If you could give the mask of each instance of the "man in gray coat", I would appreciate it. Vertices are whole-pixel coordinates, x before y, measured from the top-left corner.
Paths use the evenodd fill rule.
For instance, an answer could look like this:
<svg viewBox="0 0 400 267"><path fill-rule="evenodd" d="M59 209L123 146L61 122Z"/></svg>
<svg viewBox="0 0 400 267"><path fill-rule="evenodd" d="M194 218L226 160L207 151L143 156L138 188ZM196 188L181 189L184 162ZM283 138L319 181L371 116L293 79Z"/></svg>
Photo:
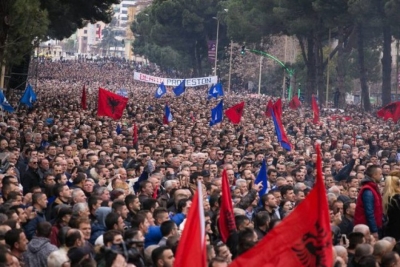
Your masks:
<svg viewBox="0 0 400 267"><path fill-rule="evenodd" d="M28 249L23 255L26 267L32 267L47 266L47 257L54 251L58 250L58 248L50 243L50 239L49 239L52 227L50 223L43 221L38 223L37 227L36 234L28 244Z"/></svg>

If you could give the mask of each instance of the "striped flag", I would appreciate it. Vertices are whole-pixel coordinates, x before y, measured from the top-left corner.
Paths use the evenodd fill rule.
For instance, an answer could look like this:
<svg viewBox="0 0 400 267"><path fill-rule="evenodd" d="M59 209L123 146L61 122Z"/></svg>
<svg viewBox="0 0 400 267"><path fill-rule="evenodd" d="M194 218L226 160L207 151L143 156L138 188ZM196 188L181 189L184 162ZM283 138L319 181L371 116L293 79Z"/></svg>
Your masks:
<svg viewBox="0 0 400 267"><path fill-rule="evenodd" d="M207 267L206 254L205 229L205 224L203 202L202 187L200 182L198 182L197 190L194 195L192 202L186 221L185 225L177 250L175 258L174 267Z"/></svg>

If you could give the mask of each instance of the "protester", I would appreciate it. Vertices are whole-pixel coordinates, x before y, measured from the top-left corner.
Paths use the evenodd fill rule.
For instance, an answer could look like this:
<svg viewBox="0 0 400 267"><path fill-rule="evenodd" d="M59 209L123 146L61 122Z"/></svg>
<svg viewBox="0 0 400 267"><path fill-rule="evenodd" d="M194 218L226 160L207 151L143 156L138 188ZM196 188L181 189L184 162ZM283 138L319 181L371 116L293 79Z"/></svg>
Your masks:
<svg viewBox="0 0 400 267"><path fill-rule="evenodd" d="M382 197L379 188L377 184L381 182L382 176L382 169L377 165L371 165L366 169L365 174L366 178L361 181L361 188L357 199L357 203L355 213L354 224L367 224L369 227L372 235L377 239L381 233L383 225L383 212Z"/></svg>
<svg viewBox="0 0 400 267"><path fill-rule="evenodd" d="M400 177L399 179L400 174L399 172L395 172L390 175L386 176L385 183L384 193L383 197L384 211L387 217L387 222L384 229L386 235L392 237L396 239L396 241L400 241L400 230L398 226L400 222Z"/></svg>
<svg viewBox="0 0 400 267"><path fill-rule="evenodd" d="M170 86L161 98L154 97L158 85L133 80L133 70L159 77L177 77L174 73L167 74L151 64L147 65L114 58L108 58L92 61L80 58L72 61L40 61L32 75L37 75L37 82L30 81L37 100L31 105L19 103L21 97L12 93L6 97L11 105L20 107L14 113L4 113L0 123L1 194L0 219L0 263L10 264L14 260L25 266L64 266L69 262L75 266L110 265L119 266L180 266L182 255L193 255L188 251L180 252L185 230L190 232L190 241L185 246L196 245L193 224L202 222L209 254L202 266L228 266L258 245L272 238L282 225L296 217L316 188L318 159L316 144L321 146L323 193L310 209L326 197L332 216L328 231L334 230L334 263L351 266L380 262L382 266L392 266L399 256L390 252L394 238L399 242L399 148L398 127L390 121L384 121L369 113L361 113L358 106L348 105L344 111L327 108L321 109L315 119L315 106L310 110L274 97L224 92L222 109L210 128L211 112L221 100L207 97L207 87L186 87L182 96L176 98ZM97 116L99 86L111 93L125 94L129 99L119 119ZM303 225L318 211L309 210L296 219L296 224ZM190 216L200 210L204 217L194 221ZM292 236L300 232L294 224L287 232ZM106 102L100 109L116 107L114 102ZM270 100L274 113L266 112L266 105ZM84 85L85 89L86 109L82 109ZM203 197L201 202L195 198L200 190ZM235 107L222 117L217 117L231 107ZM248 261L249 266L264 266ZM289 237L285 242L297 241ZM165 114L167 103L170 114ZM344 115L352 118L346 121ZM263 164L267 171L261 171Z"/></svg>

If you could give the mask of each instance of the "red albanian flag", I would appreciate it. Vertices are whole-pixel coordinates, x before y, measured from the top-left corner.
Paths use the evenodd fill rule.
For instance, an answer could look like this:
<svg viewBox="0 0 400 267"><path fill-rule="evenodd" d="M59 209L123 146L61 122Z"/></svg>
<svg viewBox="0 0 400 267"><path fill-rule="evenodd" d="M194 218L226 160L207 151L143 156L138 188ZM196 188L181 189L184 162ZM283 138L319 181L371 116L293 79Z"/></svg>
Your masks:
<svg viewBox="0 0 400 267"><path fill-rule="evenodd" d="M239 124L241 120L241 118L243 114L245 103L244 101L233 106L225 111L225 114L230 121L234 124Z"/></svg>
<svg viewBox="0 0 400 267"><path fill-rule="evenodd" d="M123 114L123 112L128 102L128 98L123 97L119 95L106 90L102 88L99 88L98 105L98 110L97 115L100 116L106 116L111 118L115 120L117 120L121 118Z"/></svg>
<svg viewBox="0 0 400 267"><path fill-rule="evenodd" d="M289 107L294 110L298 109L301 105L301 103L297 95L295 95L289 103Z"/></svg>
<svg viewBox="0 0 400 267"><path fill-rule="evenodd" d="M385 121L389 119L392 119L394 123L398 123L397 122L400 118L400 101L398 101L389 104L382 108L377 112L378 117L380 117L384 119Z"/></svg>
<svg viewBox="0 0 400 267"><path fill-rule="evenodd" d="M294 266L299 267L324 266L329 267L333 265L331 230L330 226L329 211L324 184L322 176L322 166L321 155L319 145L316 148L317 159L316 166L317 172L316 183L314 187L303 201L278 225L269 232L267 237L262 239L259 243L235 259L229 267L236 267L259 266L266 267L285 267Z"/></svg>
<svg viewBox="0 0 400 267"><path fill-rule="evenodd" d="M272 110L274 105L273 104L271 98L268 102L266 109L265 116L267 117L271 117L271 110Z"/></svg>

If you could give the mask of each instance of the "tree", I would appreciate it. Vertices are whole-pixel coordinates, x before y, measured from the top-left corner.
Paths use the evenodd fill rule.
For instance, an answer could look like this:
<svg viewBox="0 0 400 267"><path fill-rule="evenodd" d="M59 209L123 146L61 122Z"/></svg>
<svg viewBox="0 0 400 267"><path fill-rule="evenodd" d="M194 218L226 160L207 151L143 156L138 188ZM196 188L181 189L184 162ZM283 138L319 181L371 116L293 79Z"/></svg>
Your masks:
<svg viewBox="0 0 400 267"><path fill-rule="evenodd" d="M44 36L46 32L48 23L47 16L47 12L40 9L39 1L35 0L17 0L13 1L2 1L4 9L2 10L5 17L0 30L0 57L2 65L6 61L10 63L19 63L19 62L25 54L30 52L33 44L32 42L35 38L39 38Z"/></svg>
<svg viewBox="0 0 400 267"><path fill-rule="evenodd" d="M189 0L173 0L167 1L159 0L155 0L152 5L140 13L131 28L136 37L133 47L135 53L150 58L155 51L161 51L160 49L167 46L170 51L175 50L174 54L186 63L183 69L178 69L183 72L191 72L191 75L202 75L210 71L211 65L207 63L208 52L207 45L207 40L215 40L217 28L217 20L213 19L218 13L220 0L207 0L203 1ZM226 27L220 23L219 40L219 47L223 47L229 42L226 36ZM166 63L161 61L161 57L154 57L156 64L161 65ZM169 66L163 66L165 69Z"/></svg>
<svg viewBox="0 0 400 267"><path fill-rule="evenodd" d="M110 23L112 18L112 4L119 4L120 0L87 0L83 1L79 0L70 0L66 1L60 0L40 0L42 10L47 10L50 23L47 35L51 38L61 40L70 36L79 28L83 27L88 23L94 23L98 21L102 21L106 23Z"/></svg>
<svg viewBox="0 0 400 267"><path fill-rule="evenodd" d="M345 84L346 69L344 66L346 61L354 45L356 34L355 35L354 17L348 12L349 4L349 0L316 0L313 5L315 10L324 18L324 23L329 30L332 40L337 40L338 44L336 47L337 52L337 56L336 81L336 87L339 92L339 106L344 108L346 91Z"/></svg>
<svg viewBox="0 0 400 267"><path fill-rule="evenodd" d="M371 110L370 96L367 79L368 79L367 70L367 66L365 61L366 51L373 46L377 47L380 45L376 43L372 45L373 41L379 34L376 32L379 28L380 22L379 17L376 11L376 7L373 2L374 0L353 0L349 6L349 12L354 16L355 20L355 24L357 35L356 49L357 51L357 59L359 70L359 74L361 89L361 97L363 105L364 110L369 111ZM365 44L369 42L371 44L368 46Z"/></svg>
<svg viewBox="0 0 400 267"><path fill-rule="evenodd" d="M63 51L67 52L68 53L74 53L75 51L75 41L72 39L67 39L64 43L63 41L62 47L63 45Z"/></svg>
<svg viewBox="0 0 400 267"><path fill-rule="evenodd" d="M106 54L109 55L110 51L110 47L114 47L115 48L122 45L122 43L116 39L115 31L110 27L105 27L102 31L102 38L100 46L104 49L106 50Z"/></svg>
<svg viewBox="0 0 400 267"><path fill-rule="evenodd" d="M391 102L391 84L392 62L391 50L392 40L392 35L399 37L400 29L400 19L398 15L398 11L400 10L400 0L377 0L379 5L378 12L381 18L382 22L381 28L383 39L383 43L382 68L382 104L385 105Z"/></svg>
<svg viewBox="0 0 400 267"><path fill-rule="evenodd" d="M6 74L2 72L2 68L5 64L9 65L18 64L31 53L33 46L36 45L34 39L38 45L38 40L44 37L49 23L47 19L47 12L41 9L39 0L7 0L1 1L0 8L0 16L1 20L0 27L0 72L2 77Z"/></svg>
<svg viewBox="0 0 400 267"><path fill-rule="evenodd" d="M275 34L295 36L299 42L303 59L307 68L307 78L305 92L305 99L310 102L312 94L319 93L321 97L325 93L322 86L323 71L326 65L323 53L323 43L328 37L328 31L322 16L315 9L313 0L298 0L294 1L288 0L256 0L252 1L230 0L228 4L229 12L227 18L228 30L228 34L239 40L237 41L259 42L266 36ZM245 35L247 31L250 35Z"/></svg>
<svg viewBox="0 0 400 267"><path fill-rule="evenodd" d="M8 67L20 63L22 60L27 61L34 45L48 38L64 39L74 33L78 28L83 26L89 22L103 21L107 23L111 21L112 13L111 5L119 3L119 0L87 0L83 1L77 0L71 0L67 1L59 0L1 0L0 5L0 67L7 63ZM21 64L27 64L27 62Z"/></svg>

